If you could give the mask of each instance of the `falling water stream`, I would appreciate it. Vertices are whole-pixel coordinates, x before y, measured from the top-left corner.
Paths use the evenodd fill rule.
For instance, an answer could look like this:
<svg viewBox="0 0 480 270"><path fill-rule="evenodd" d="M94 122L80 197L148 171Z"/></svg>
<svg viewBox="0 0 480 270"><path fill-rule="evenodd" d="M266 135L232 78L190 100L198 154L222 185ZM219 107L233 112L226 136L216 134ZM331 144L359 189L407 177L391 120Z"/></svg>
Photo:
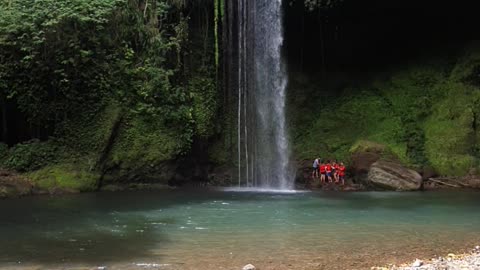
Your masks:
<svg viewBox="0 0 480 270"><path fill-rule="evenodd" d="M293 188L293 177L290 162L290 155L285 114L287 77L282 54L283 36L282 0L239 0L237 8L237 18L234 22L237 28L237 44L238 104L237 124L238 158L238 186L243 187L252 187L284 190Z"/></svg>

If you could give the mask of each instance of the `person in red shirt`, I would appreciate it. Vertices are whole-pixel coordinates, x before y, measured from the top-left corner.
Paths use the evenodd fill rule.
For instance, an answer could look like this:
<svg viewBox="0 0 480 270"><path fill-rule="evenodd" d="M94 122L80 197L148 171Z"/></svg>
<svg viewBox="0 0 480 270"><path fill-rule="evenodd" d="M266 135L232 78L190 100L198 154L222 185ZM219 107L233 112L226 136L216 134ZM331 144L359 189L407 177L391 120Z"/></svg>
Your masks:
<svg viewBox="0 0 480 270"><path fill-rule="evenodd" d="M343 162L342 161L338 167L338 172L340 182L341 180L342 185L345 185L345 175L346 167L345 167Z"/></svg>
<svg viewBox="0 0 480 270"><path fill-rule="evenodd" d="M332 182L332 170L333 168L330 162L330 160L328 160L326 166L325 164L326 172L326 178L329 183Z"/></svg>
<svg viewBox="0 0 480 270"><path fill-rule="evenodd" d="M320 175L321 183L325 183L326 167L322 160L319 167L320 173Z"/></svg>
<svg viewBox="0 0 480 270"><path fill-rule="evenodd" d="M332 170L333 177L335 181L335 183L338 183L339 179L338 169L340 165L341 164L337 163L337 160L335 160L332 166L333 167Z"/></svg>

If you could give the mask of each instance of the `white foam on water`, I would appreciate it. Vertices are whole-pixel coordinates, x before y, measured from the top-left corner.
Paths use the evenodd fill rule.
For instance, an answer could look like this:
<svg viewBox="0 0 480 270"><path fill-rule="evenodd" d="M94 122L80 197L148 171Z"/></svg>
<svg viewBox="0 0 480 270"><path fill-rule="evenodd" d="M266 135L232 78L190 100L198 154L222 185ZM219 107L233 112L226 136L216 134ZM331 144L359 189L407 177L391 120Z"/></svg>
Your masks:
<svg viewBox="0 0 480 270"><path fill-rule="evenodd" d="M263 193L284 194L289 194L306 193L310 191L305 190L282 189L263 188L249 187L251 188L245 187L246 188L242 187L241 188L237 187L226 187L228 188L223 188L219 189L219 190L227 192L244 192L259 193Z"/></svg>

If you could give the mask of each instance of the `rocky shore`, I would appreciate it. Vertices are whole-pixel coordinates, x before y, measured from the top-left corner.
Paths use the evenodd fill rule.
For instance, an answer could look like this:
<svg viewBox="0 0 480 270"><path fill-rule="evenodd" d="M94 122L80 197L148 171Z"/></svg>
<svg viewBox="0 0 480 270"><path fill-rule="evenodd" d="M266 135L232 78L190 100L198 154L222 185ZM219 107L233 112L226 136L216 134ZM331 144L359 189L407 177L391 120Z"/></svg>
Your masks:
<svg viewBox="0 0 480 270"><path fill-rule="evenodd" d="M458 255L450 253L446 257L442 257L434 258L428 261L424 261L417 259L412 263L399 266L377 267L372 267L371 270L480 270L480 246L476 246L470 253Z"/></svg>

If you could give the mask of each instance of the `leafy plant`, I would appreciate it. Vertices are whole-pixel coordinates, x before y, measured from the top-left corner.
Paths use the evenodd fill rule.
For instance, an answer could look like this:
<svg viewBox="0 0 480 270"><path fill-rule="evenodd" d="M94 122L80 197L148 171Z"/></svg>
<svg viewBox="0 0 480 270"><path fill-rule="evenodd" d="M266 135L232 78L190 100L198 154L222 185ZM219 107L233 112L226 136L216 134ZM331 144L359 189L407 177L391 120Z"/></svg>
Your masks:
<svg viewBox="0 0 480 270"><path fill-rule="evenodd" d="M54 161L56 157L56 146L52 143L41 142L37 140L33 140L19 144L18 144L10 149L7 157L4 162L4 165L8 168L21 172L26 172L35 170L40 168Z"/></svg>

